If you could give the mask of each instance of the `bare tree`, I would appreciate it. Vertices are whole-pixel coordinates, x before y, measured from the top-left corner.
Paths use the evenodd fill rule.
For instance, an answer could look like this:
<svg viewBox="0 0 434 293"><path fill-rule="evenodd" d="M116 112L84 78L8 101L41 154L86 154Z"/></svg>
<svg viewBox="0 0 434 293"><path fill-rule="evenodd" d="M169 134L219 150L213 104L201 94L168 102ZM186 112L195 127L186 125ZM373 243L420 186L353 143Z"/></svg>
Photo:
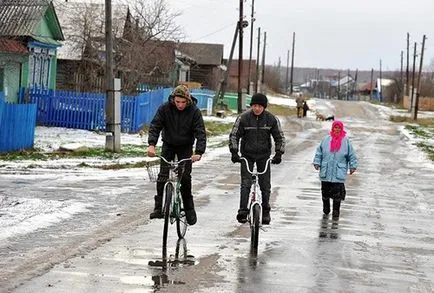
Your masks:
<svg viewBox="0 0 434 293"><path fill-rule="evenodd" d="M129 92L134 92L139 83L169 83L175 78L171 75L175 68L174 50L176 46L176 41L183 37L181 27L174 21L180 13L171 11L165 0L136 0L129 2L122 0L125 4L119 1L112 8L112 16L114 43L114 75L122 78L123 90ZM78 62L71 64L77 74L77 81L82 83L81 90L89 90L104 87L105 57L105 41L104 36L105 24L104 3L66 2L60 0L56 2L56 7L66 39L65 44L68 51L66 55L75 55Z"/></svg>
<svg viewBox="0 0 434 293"><path fill-rule="evenodd" d="M276 92L281 92L281 88L280 77L279 66L266 66L265 69L265 77L264 82L267 87L267 88L271 89Z"/></svg>
<svg viewBox="0 0 434 293"><path fill-rule="evenodd" d="M149 1L135 0L132 2L128 2L131 10L131 19L130 26L124 33L124 39L128 41L119 44L118 51L122 53L117 55L119 69L124 73L122 77L124 89L133 90L136 85L140 83L155 84L172 84L176 78L173 74L176 67L175 58L175 51L178 41L184 38L182 29L175 21L181 12L173 12L170 10L166 0L155 0Z"/></svg>

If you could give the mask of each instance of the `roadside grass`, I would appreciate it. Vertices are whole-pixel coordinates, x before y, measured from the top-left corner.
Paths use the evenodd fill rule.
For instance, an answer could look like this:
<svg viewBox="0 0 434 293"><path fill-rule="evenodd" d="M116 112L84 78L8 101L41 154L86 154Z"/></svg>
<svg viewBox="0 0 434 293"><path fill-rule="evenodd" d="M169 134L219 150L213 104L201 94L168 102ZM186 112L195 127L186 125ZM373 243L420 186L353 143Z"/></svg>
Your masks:
<svg viewBox="0 0 434 293"><path fill-rule="evenodd" d="M267 108L270 112L277 116L296 116L297 112L296 108L294 107L282 106L284 105L269 104Z"/></svg>
<svg viewBox="0 0 434 293"><path fill-rule="evenodd" d="M393 115L389 117L389 120L393 122L404 123L404 122L407 123L417 124L421 126L430 126L434 127L434 118L418 118L416 121L411 118L412 117L406 116L397 115Z"/></svg>
<svg viewBox="0 0 434 293"><path fill-rule="evenodd" d="M146 152L146 145L122 144L120 152L116 153L106 151L104 147L98 147L84 148L80 150L72 151L64 151L58 150L51 152L43 152L37 149L24 150L0 154L0 161L22 161L26 160L31 161L46 161L62 159L80 159L93 158L110 161L126 158L139 157L147 157ZM208 137L229 133L232 127L233 123L225 123L217 121L205 121L205 125ZM103 169L114 169L137 168L143 167L147 165L148 161L140 161L133 163L111 163L96 167ZM82 161L78 166L81 167L93 167ZM145 133L148 133L149 128L146 127L141 130ZM160 153L160 148L157 146L157 153ZM213 147L219 146L218 144Z"/></svg>
<svg viewBox="0 0 434 293"><path fill-rule="evenodd" d="M416 146L426 153L427 153L428 157L431 161L434 161L434 142L434 127L434 119L427 119L431 120L431 124L426 122L422 125L409 124L405 126L405 129L419 141L415 143Z"/></svg>

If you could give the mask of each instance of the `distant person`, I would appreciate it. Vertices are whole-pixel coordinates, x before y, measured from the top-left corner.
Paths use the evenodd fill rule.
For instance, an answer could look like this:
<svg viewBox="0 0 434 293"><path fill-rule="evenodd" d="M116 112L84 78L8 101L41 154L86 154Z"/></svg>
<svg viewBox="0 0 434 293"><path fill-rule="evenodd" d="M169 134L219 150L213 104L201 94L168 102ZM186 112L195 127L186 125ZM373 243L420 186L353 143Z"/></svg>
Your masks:
<svg viewBox="0 0 434 293"><path fill-rule="evenodd" d="M271 162L273 164L281 164L281 158L285 150L285 139L279 119L270 112L266 110L268 101L267 97L261 93L257 93L252 96L250 104L251 108L240 115L235 122L229 137L229 148L232 155L231 159L233 163L241 163L240 203L237 217L238 222L243 223L247 222L249 194L252 182L252 176L247 170L245 161L241 159L238 153L240 151L242 156L247 159L251 171L255 162L258 171L261 172L266 169L266 163L270 156L272 151L272 147L271 136L275 144L275 154ZM271 188L271 174L269 167L267 172L259 176L258 180L262 195L262 224L268 225L271 221L269 200Z"/></svg>
<svg viewBox="0 0 434 293"><path fill-rule="evenodd" d="M174 90L169 97L168 101L161 105L157 111L150 124L147 153L149 157L153 157L157 154L155 148L161 132L163 142L161 152L161 156L170 161L174 160L176 155L178 160L189 158L192 160L186 162L185 169L181 179L181 186L180 190L186 214L186 220L189 225L194 225L197 220L191 188L192 188L191 178L192 162L199 161L206 149L206 136L203 118L200 109L196 106L197 100L190 93L187 87L183 85L179 85ZM162 207L162 202L165 183L169 175L169 169L162 159L160 165L160 170L157 181L157 195L154 197L155 203L154 211L150 214L150 219L159 218L163 218ZM192 148L196 140L194 154Z"/></svg>
<svg viewBox="0 0 434 293"><path fill-rule="evenodd" d="M341 201L345 200L346 192L344 183L349 169L349 173L352 174L356 171L357 165L357 158L350 141L346 135L343 123L336 119L332 124L331 132L324 138L322 140L316 151L313 162L314 168L319 171L319 177L321 181L321 188L324 214L327 215L330 213L330 199L333 199L333 206L332 217L335 219L339 218Z"/></svg>
<svg viewBox="0 0 434 293"><path fill-rule="evenodd" d="M307 111L309 110L309 106L308 106L306 101L303 101L303 117L306 117L307 115Z"/></svg>
<svg viewBox="0 0 434 293"><path fill-rule="evenodd" d="M296 102L297 112L297 117L300 118L302 117L303 107L304 100L301 93L297 94Z"/></svg>

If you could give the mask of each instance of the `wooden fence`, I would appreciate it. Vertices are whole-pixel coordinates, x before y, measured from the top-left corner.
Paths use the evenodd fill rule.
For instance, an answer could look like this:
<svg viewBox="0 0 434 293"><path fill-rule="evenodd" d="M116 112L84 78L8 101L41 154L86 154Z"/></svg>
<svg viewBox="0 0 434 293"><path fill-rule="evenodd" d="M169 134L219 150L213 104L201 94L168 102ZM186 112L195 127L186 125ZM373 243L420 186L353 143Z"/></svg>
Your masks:
<svg viewBox="0 0 434 293"><path fill-rule="evenodd" d="M30 103L37 103L37 124L39 125L104 131L106 126L105 115L105 109L106 103L105 94L101 93L82 93L66 91L57 91L37 89L30 89L28 95ZM135 96L121 96L121 132L136 133L150 123L159 106L166 101L173 88L161 88L151 91L143 92ZM197 90L192 93L198 100L197 106L203 110L207 110L212 109L212 102L213 92L205 90Z"/></svg>
<svg viewBox="0 0 434 293"><path fill-rule="evenodd" d="M34 134L36 122L36 104L8 104L4 102L4 99L1 93L0 98L0 152L6 152L15 151L32 148L34 143Z"/></svg>
<svg viewBox="0 0 434 293"><path fill-rule="evenodd" d="M20 104L8 104L4 102L3 92L0 92L0 153L32 148L34 143L34 134L36 125L105 131L106 126L105 115L106 98L104 93L83 93L68 91L55 91L43 89L31 89L27 91L20 89ZM145 125L149 125L159 106L166 101L173 88L162 88L150 91L143 92L135 96L121 96L121 132L136 133L142 129ZM197 105L202 110L211 110L214 92L206 90L194 90L192 94L198 99Z"/></svg>

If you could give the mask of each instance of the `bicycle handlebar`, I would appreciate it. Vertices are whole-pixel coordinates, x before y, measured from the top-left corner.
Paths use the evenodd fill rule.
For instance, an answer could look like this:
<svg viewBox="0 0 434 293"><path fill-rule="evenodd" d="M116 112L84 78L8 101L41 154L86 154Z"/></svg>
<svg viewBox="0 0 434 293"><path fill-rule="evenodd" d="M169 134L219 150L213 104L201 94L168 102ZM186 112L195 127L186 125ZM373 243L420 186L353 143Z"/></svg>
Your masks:
<svg viewBox="0 0 434 293"><path fill-rule="evenodd" d="M269 158L267 159L265 169L261 172L257 172L259 171L254 172L251 170L250 170L248 162L246 158L244 157L240 157L240 159L244 160L246 164L246 168L248 172L252 175L261 175L266 173L270 165L271 159L272 158Z"/></svg>
<svg viewBox="0 0 434 293"><path fill-rule="evenodd" d="M189 161L193 160L191 158L187 158L180 160L176 162L170 162L165 158L163 156L157 155L156 156L166 162L167 164L175 166L180 164L181 163L185 161Z"/></svg>

